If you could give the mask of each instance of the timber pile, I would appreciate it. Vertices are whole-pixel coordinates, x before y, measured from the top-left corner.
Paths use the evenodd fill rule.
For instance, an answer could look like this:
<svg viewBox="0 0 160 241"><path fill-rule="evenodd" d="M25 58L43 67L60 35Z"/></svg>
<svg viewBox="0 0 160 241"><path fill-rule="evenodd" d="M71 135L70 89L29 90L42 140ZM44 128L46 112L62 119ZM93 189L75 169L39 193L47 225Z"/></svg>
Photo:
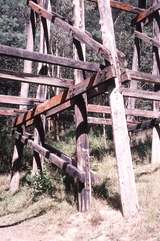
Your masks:
<svg viewBox="0 0 160 241"><path fill-rule="evenodd" d="M136 27L135 35L137 52L137 62L139 61L141 40L157 49L160 47L159 41L146 35L142 30L142 26L154 19L157 21L157 15L160 8L160 2L145 10L146 1L141 1L139 8L127 3L116 1L100 0L91 0L98 5L101 21L101 26L103 45L96 41L87 33L77 25L71 23L53 11L51 12L44 8L42 4L36 1L28 1L28 6L31 10L31 15L30 19L32 27L33 39L35 41L36 23L35 15L39 15L42 23L47 53L43 53L0 45L0 55L43 63L50 65L61 66L77 70L81 77L80 81L75 81L71 79L54 78L42 74L34 75L31 73L19 73L8 71L0 71L0 81L8 80L62 88L62 92L45 101L37 98L28 98L21 96L0 96L0 103L13 105L17 105L17 108L8 108L4 106L0 108L0 115L14 116L15 140L15 150L12 161L12 169L11 190L16 191L19 186L19 180L17 177L20 166L24 144L30 147L34 150L34 157L38 167L42 172L41 155L69 175L75 178L79 188L79 210L84 211L89 210L91 203L91 181L88 146L87 142L88 124L112 125L113 131L118 168L121 197L123 212L124 216L131 216L137 213L138 209L138 204L129 143L128 131L135 131L155 127L157 127L160 121L160 115L159 110L142 110L135 108L124 108L124 99L131 98L145 99L155 101L160 101L159 92L143 90L125 87L124 83L132 83L132 81L145 81L156 85L159 84L160 77L154 74L144 73L134 69L133 70L121 68L117 57L118 53L116 48L112 18L111 13L111 7L123 11L135 14L132 24ZM48 118L75 106L76 117L77 149L77 161L73 160L62 152L45 144L45 131L42 119L43 115ZM54 56L50 53L49 36L49 31L47 21L49 21L65 31L72 33L74 46L76 51L76 58L72 59L64 57ZM106 65L102 66L97 63L85 61L83 50L84 44L102 57ZM110 100L110 106L103 106L87 103L91 98L108 92ZM29 125L34 125L39 137L40 142L38 145L34 139L26 130ZM108 114L109 118L100 118L88 116L88 113ZM17 109L21 105L28 106L28 110ZM137 121L136 117L144 117L145 121ZM128 115L134 117L132 120L128 119ZM89 73L89 77L85 77L85 72ZM83 9L79 9L76 14L78 14ZM14 180L18 180L16 186ZM123 144L121 139L124 136ZM156 65L160 66L159 61ZM110 34L108 38L108 30Z"/></svg>

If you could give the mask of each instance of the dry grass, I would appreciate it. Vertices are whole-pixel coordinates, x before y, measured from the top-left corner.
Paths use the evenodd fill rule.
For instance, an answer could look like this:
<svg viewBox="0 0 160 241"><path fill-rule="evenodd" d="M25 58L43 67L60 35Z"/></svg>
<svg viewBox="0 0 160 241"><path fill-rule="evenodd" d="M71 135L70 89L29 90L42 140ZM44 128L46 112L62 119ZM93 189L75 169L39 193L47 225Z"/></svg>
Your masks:
<svg viewBox="0 0 160 241"><path fill-rule="evenodd" d="M120 210L120 203L116 161L112 152L110 156L104 149L103 139L98 141L95 137L92 141L92 150L95 151L91 153L92 164L92 168L100 177L100 183L96 184L93 189L94 198L92 204L92 210L87 213L77 213L76 207L69 204L65 199L64 188L61 184L55 193L57 200L44 195L37 202L33 202L32 197L32 192L25 185L15 196L11 197L5 189L8 184L6 176L0 177L1 188L0 209L1 217L0 224L9 224L23 220L32 219L17 226L18 228L11 227L11 234L7 233L6 237L1 236L1 241L38 241L42 240L49 241L53 240L60 241L90 241L94 240L99 241L156 241L160 240L159 224L160 222L160 190L159 186L160 174L160 167L148 165L134 165L135 175L140 207L140 211L139 216L130 220L125 220L122 216ZM70 142L68 142L63 150L69 151ZM93 153L98 155L93 157ZM71 151L73 154L73 146ZM2 234L0 229L0 236ZM32 227L38 227L35 229Z"/></svg>

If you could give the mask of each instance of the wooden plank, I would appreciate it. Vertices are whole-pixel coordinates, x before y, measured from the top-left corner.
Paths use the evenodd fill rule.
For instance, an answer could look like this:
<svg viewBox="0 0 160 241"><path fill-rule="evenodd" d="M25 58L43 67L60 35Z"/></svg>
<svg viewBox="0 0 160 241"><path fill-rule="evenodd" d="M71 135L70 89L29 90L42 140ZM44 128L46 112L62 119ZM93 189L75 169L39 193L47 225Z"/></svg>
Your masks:
<svg viewBox="0 0 160 241"><path fill-rule="evenodd" d="M24 146L22 142L18 139L16 140L15 141L14 150L12 158L12 165L10 181L10 186L9 191L10 189L11 194L15 194L17 191L18 193L20 181L20 170L22 163L22 159ZM22 133L22 129L20 128L18 128L18 130L21 134Z"/></svg>
<svg viewBox="0 0 160 241"><path fill-rule="evenodd" d="M98 6L100 14L100 19L103 44L111 50L114 66L116 69L116 75L115 82L116 88L112 92L110 96L111 113L113 125L113 130L115 149L118 169L119 179L119 183L121 196L122 212L125 217L131 217L137 215L138 209L138 202L136 190L135 179L133 170L131 153L128 132L124 105L123 96L120 94L119 89L121 85L120 80L121 72L117 56L116 49L116 44L115 40L114 27L111 9L109 0L98 0ZM121 140L123 136L123 141Z"/></svg>
<svg viewBox="0 0 160 241"><path fill-rule="evenodd" d="M128 3L127 3L116 1L111 0L110 3L112 8L113 8L124 11L132 13L137 14L143 11L143 9L136 7ZM97 3L97 0L86 0L89 1Z"/></svg>
<svg viewBox="0 0 160 241"><path fill-rule="evenodd" d="M111 119L103 118L92 117L88 117L88 122L89 124L102 125L112 126L112 120Z"/></svg>
<svg viewBox="0 0 160 241"><path fill-rule="evenodd" d="M42 146L37 144L32 140L27 137L29 136L21 135L18 133L17 132L16 138L18 138L18 141L24 144L27 144L28 147L30 147L36 152L40 154L45 158L47 159L56 166L61 169L67 174L75 178L78 178L79 181L83 183L85 180L85 178L84 173L79 170L69 162L64 160L55 154L50 152L49 150Z"/></svg>
<svg viewBox="0 0 160 241"><path fill-rule="evenodd" d="M78 169L85 173L85 179L84 186L81 185L81 183L77 182L77 188L78 206L78 210L82 212L87 211L91 208L91 183L90 164L89 147L89 143L88 134L89 130L87 118L87 94L86 92L82 94L84 95L79 95L75 100L75 115L76 137L76 161L77 161L76 165ZM73 16L74 20L74 27L80 31L84 34L85 32L85 11L84 0L73 0L73 6L74 12ZM80 46L80 47L76 45L76 48L74 48L74 57L77 61L77 59L85 60L85 46L84 44ZM74 73L75 84L80 86L81 82L85 81L85 73L79 70L75 70ZM102 52L103 54L103 49Z"/></svg>
<svg viewBox="0 0 160 241"><path fill-rule="evenodd" d="M151 17L154 13L160 9L160 3L158 3L152 6L146 10L138 14L136 18L131 22L134 24L136 24L146 20L146 18Z"/></svg>
<svg viewBox="0 0 160 241"><path fill-rule="evenodd" d="M151 100L155 100L160 101L160 97L159 93L151 91L147 91L139 90L139 89L137 90L125 88L121 88L121 94L122 92L123 96L128 97L138 98Z"/></svg>
<svg viewBox="0 0 160 241"><path fill-rule="evenodd" d="M135 180L132 163L132 159L129 144L129 139L127 127L128 126L124 125L125 121L126 121L125 116L125 112L124 105L122 105L123 101L123 96L115 89L111 94L110 105L111 103L112 119L114 127L113 129L114 139L114 140L116 148L115 148L117 159L118 165L119 181L121 193L121 199L122 203L123 213L126 216L132 216L136 214L137 212L138 206L138 202L136 190Z"/></svg>
<svg viewBox="0 0 160 241"><path fill-rule="evenodd" d="M153 118L160 118L160 112L156 111L143 110L137 109L125 109L126 116L127 115L136 116L136 117ZM88 104L87 108L88 112L101 113L107 114L111 114L111 108L108 106L104 106L98 105Z"/></svg>
<svg viewBox="0 0 160 241"><path fill-rule="evenodd" d="M0 116L17 116L17 113L13 111L8 109L9 110L1 110L0 108Z"/></svg>
<svg viewBox="0 0 160 241"><path fill-rule="evenodd" d="M29 5L36 13L45 18L46 18L52 22L57 26L68 32L72 32L73 37L78 40L84 43L89 47L93 49L96 53L100 53L107 61L111 63L112 61L111 54L109 50L105 48L104 47L103 45L96 41L87 34L79 29L66 22L56 14L52 11L52 13L49 12L43 8L39 5L33 2L34 1L29 1Z"/></svg>
<svg viewBox="0 0 160 241"><path fill-rule="evenodd" d="M86 79L83 83L78 84L71 88L70 88L68 92L66 91L65 91L61 94L57 96L55 96L41 104L36 107L34 107L36 108L28 111L28 112L17 117L15 124L15 126L19 125L26 122L35 117L48 111L53 108L58 106L58 105L62 104L66 101L73 98L78 95L83 93L87 91L91 88L93 88L101 84L103 79L100 79L105 76L105 80L102 82L104 82L111 79L115 76L115 74L111 66L109 66L101 72L99 73L95 76L95 75L90 78Z"/></svg>
<svg viewBox="0 0 160 241"><path fill-rule="evenodd" d="M58 65L71 68L80 69L88 71L97 72L99 69L99 64L94 63L90 62L85 62L77 60L77 61L73 59L69 58L63 57L54 56L50 54L43 54L36 52L32 52L24 49L11 47L5 45L1 45L0 43L0 55L9 56L7 57L12 57L29 60L32 61L46 63L51 64Z"/></svg>
<svg viewBox="0 0 160 241"><path fill-rule="evenodd" d="M153 22L153 33L154 43L157 42L159 43L156 47L153 47L153 65L152 74L155 74L159 76L159 78L160 80L160 11L159 11L155 14L155 18ZM160 164L160 157L159 153L160 145L160 125L157 125L157 126L153 128L152 139L151 159L151 164ZM155 111L159 111L160 109L160 103L156 101L155 100L153 104L153 108ZM160 94L160 85L155 84L154 86L154 90ZM153 0L152 3L153 4L157 3L158 1L160 4L160 0Z"/></svg>
<svg viewBox="0 0 160 241"><path fill-rule="evenodd" d="M155 119L143 121L141 123L133 125L133 126L129 128L129 131L132 132L142 131L143 130L150 129L158 125L159 125L160 121L160 118L156 119Z"/></svg>
<svg viewBox="0 0 160 241"><path fill-rule="evenodd" d="M121 76L122 83L128 80L144 81L151 83L155 83L160 84L160 76L147 73L143 72L130 70L128 69L124 69L124 71Z"/></svg>
<svg viewBox="0 0 160 241"><path fill-rule="evenodd" d="M18 73L11 71L0 71L0 81L18 81L28 83L32 83L40 85L44 85L58 87L68 88L72 86L73 84L73 80L69 79L62 79L50 77L38 75L34 75L25 73Z"/></svg>
<svg viewBox="0 0 160 241"><path fill-rule="evenodd" d="M17 116L18 113L22 113L26 111L22 111L18 109L10 108L0 107L0 116Z"/></svg>
<svg viewBox="0 0 160 241"><path fill-rule="evenodd" d="M151 44L151 45L156 47L159 48L160 48L160 44L159 41L156 40L150 37L146 34L136 31L135 32L135 37L136 37L142 40L146 43Z"/></svg>
<svg viewBox="0 0 160 241"><path fill-rule="evenodd" d="M35 98L25 98L17 96L1 95L0 96L0 103L9 104L23 105L34 106L32 105L40 103L40 100L39 100Z"/></svg>

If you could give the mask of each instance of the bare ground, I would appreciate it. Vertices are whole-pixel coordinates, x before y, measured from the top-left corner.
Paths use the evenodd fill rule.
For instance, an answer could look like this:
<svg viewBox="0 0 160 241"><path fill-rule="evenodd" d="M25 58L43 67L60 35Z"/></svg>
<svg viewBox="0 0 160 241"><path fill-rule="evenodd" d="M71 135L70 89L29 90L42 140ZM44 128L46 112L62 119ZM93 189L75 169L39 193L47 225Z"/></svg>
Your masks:
<svg viewBox="0 0 160 241"><path fill-rule="evenodd" d="M136 175L136 180L139 197L140 211L138 216L128 220L123 218L120 211L112 207L107 200L97 199L95 198L92 205L92 210L87 213L77 213L74 207L71 206L65 202L61 202L58 206L54 206L51 200L46 199L43 204L40 203L42 212L36 212L36 207L28 205L23 211L3 216L0 219L0 224L6 225L4 224L17 220L24 215L26 215L29 209L32 215L28 215L29 220L10 227L0 228L0 241L62 241L113 241L160 241L160 190L159 186L160 176L160 172L159 167L148 166L135 169ZM48 211L42 215L44 206L47 204L50 207ZM35 215L36 217L29 219Z"/></svg>

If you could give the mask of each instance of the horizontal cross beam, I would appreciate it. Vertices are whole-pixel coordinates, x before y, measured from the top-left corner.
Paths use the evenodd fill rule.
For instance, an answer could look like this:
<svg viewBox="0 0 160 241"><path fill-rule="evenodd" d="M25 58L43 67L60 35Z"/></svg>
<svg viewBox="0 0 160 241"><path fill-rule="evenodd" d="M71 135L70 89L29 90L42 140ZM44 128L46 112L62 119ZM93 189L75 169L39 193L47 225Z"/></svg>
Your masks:
<svg viewBox="0 0 160 241"><path fill-rule="evenodd" d="M160 84L160 76L156 75L154 75L147 73L138 71L134 71L129 69L124 69L123 73L122 71L121 79L122 83L125 82L129 80L144 81L151 83L153 83Z"/></svg>
<svg viewBox="0 0 160 241"><path fill-rule="evenodd" d="M4 55L5 56L18 58L32 61L45 63L50 64L52 64L66 67L84 70L89 71L97 72L99 69L99 64L88 62L84 62L79 60L75 60L70 58L55 56L54 56L50 54L44 54L37 52L32 52L24 49L6 46L7 45L1 45L0 43L0 55Z"/></svg>
<svg viewBox="0 0 160 241"><path fill-rule="evenodd" d="M73 85L74 81L69 79L63 79L50 77L38 75L34 75L25 73L19 73L11 71L0 71L0 81L17 81L21 82L30 83L41 85L54 86L58 87L67 88L71 87Z"/></svg>
<svg viewBox="0 0 160 241"><path fill-rule="evenodd" d="M24 111L19 109L11 108L0 107L0 116L17 116L18 113L22 113L26 111Z"/></svg>
<svg viewBox="0 0 160 241"><path fill-rule="evenodd" d="M121 88L121 94L122 92L123 96L128 97L138 98L152 100L160 101L160 96L158 92L149 91L137 90L125 88Z"/></svg>
<svg viewBox="0 0 160 241"><path fill-rule="evenodd" d="M137 117L152 118L152 119L155 118L160 118L160 112L156 111L143 110L137 109L125 109L126 115L128 115ZM87 109L87 111L92 113L96 113L111 114L111 108L109 106L105 106L90 104L88 104Z"/></svg>
<svg viewBox="0 0 160 241"><path fill-rule="evenodd" d="M23 105L33 106L35 104L40 103L40 100L35 98L26 98L17 96L1 95L0 96L0 103L7 104Z"/></svg>

